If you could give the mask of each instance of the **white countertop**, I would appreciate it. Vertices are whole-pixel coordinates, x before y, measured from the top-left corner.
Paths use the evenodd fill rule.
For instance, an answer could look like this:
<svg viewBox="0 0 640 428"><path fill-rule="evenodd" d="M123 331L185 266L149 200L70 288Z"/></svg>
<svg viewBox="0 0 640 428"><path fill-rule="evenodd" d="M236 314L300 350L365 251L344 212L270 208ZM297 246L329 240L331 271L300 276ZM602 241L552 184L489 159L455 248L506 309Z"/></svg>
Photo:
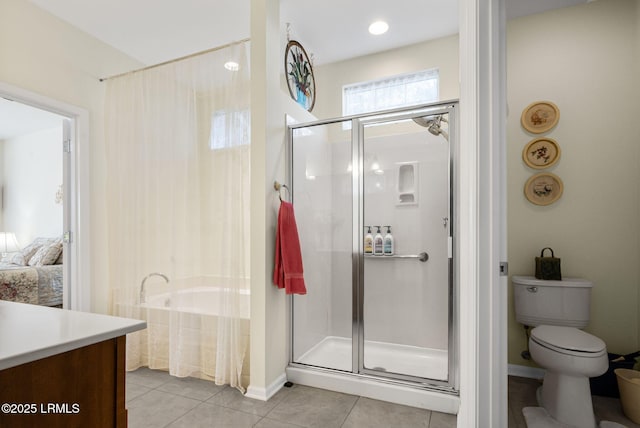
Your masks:
<svg viewBox="0 0 640 428"><path fill-rule="evenodd" d="M47 307L0 300L0 370L5 369L121 336L125 334L146 328L146 322L138 320Z"/></svg>

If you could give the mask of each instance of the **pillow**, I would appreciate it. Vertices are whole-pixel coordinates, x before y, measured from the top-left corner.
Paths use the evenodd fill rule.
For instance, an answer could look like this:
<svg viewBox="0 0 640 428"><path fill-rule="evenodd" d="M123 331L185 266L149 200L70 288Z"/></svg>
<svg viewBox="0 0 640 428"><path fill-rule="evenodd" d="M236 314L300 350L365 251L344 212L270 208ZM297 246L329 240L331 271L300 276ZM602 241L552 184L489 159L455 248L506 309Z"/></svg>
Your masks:
<svg viewBox="0 0 640 428"><path fill-rule="evenodd" d="M54 239L48 238L39 237L39 238L34 239L34 241L24 248L22 250L22 254L24 258L22 265L28 265L30 260L42 246L53 243ZM14 262L16 264L20 264L18 263Z"/></svg>
<svg viewBox="0 0 640 428"><path fill-rule="evenodd" d="M63 264L63 248L61 245L61 249L60 254L56 260L54 264L59 265Z"/></svg>
<svg viewBox="0 0 640 428"><path fill-rule="evenodd" d="M29 261L35 254L40 248L43 244L36 239L30 244L24 248L22 250L22 254L24 261L24 265L27 265Z"/></svg>
<svg viewBox="0 0 640 428"><path fill-rule="evenodd" d="M37 266L50 265L54 264L60 255L62 249L62 245L58 243L54 243L50 244L46 244L41 247L37 251L30 259L28 262L28 266Z"/></svg>

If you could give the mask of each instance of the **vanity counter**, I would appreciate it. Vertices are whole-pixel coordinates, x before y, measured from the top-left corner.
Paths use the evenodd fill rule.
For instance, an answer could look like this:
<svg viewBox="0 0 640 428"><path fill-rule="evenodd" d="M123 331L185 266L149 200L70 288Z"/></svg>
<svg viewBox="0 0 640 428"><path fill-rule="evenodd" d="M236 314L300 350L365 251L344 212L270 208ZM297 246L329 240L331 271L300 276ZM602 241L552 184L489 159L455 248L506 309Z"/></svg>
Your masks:
<svg viewBox="0 0 640 428"><path fill-rule="evenodd" d="M4 301L0 301L0 370L16 366L124 335L128 333L146 328L146 323L143 321L90 313L71 311L34 305Z"/></svg>
<svg viewBox="0 0 640 428"><path fill-rule="evenodd" d="M4 301L0 301L0 427L27 428L38 426L46 426L51 428L92 427L127 428L127 412L125 406L125 368L126 334L146 328L144 321Z"/></svg>

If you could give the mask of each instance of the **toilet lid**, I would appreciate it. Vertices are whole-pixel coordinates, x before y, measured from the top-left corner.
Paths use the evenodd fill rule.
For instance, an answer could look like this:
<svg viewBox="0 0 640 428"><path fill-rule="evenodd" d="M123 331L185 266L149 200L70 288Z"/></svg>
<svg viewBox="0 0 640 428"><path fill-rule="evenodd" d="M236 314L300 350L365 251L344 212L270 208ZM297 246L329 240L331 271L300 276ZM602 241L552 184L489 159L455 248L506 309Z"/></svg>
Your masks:
<svg viewBox="0 0 640 428"><path fill-rule="evenodd" d="M535 328L531 331L531 338L540 344L544 346L561 350L575 351L585 353L599 353L606 349L606 344L599 338L590 334L573 327L555 326L542 325Z"/></svg>

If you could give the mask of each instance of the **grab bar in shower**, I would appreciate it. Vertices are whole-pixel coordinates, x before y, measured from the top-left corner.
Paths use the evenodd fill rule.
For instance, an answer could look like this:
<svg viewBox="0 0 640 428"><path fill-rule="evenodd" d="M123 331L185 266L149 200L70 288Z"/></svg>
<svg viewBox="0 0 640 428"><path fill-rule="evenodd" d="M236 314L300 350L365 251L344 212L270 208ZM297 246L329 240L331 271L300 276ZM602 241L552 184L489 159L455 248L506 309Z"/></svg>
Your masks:
<svg viewBox="0 0 640 428"><path fill-rule="evenodd" d="M421 253L413 255L381 255L365 254L365 258L380 259L391 259L395 258L404 259L417 259L421 262L425 262L429 259L429 255L425 252L421 252Z"/></svg>

